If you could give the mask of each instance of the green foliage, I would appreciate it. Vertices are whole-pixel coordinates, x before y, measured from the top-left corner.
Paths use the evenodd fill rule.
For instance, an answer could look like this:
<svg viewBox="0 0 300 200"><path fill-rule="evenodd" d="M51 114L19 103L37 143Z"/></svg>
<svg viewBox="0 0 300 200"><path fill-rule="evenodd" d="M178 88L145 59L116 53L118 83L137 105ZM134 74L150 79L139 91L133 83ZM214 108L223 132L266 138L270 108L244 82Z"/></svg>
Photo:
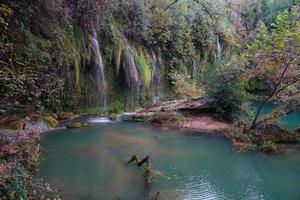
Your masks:
<svg viewBox="0 0 300 200"><path fill-rule="evenodd" d="M242 82L241 77L244 71L244 67L241 63L240 58L234 56L220 62L215 70L211 71L208 76L206 80L207 95L210 100L212 105L216 110L219 115L225 119L232 121L239 119L243 116L246 117L249 115L248 107L244 104L247 102L247 97L244 86Z"/></svg>
<svg viewBox="0 0 300 200"><path fill-rule="evenodd" d="M124 105L120 102L118 101L114 101L116 102L113 102L108 106L107 111L109 114L117 114L121 113L124 109L123 110Z"/></svg>
<svg viewBox="0 0 300 200"><path fill-rule="evenodd" d="M280 12L290 7L294 4L295 0L277 0L275 1L261 0L261 11L259 15L256 17L264 21L264 23L271 25L271 24L275 19Z"/></svg>
<svg viewBox="0 0 300 200"><path fill-rule="evenodd" d="M28 200L26 186L25 187L24 169L19 167L15 167L17 168L14 168L12 173L13 175L3 183L1 180L0 185L0 194L3 194L6 199L11 200L19 200L23 199L24 200Z"/></svg>
<svg viewBox="0 0 300 200"><path fill-rule="evenodd" d="M170 74L171 80L172 78L172 83L174 87L175 91L175 97L178 98L183 98L200 97L205 95L205 90L198 85L197 84L194 80L191 79L191 77L185 74L181 74L174 72Z"/></svg>
<svg viewBox="0 0 300 200"><path fill-rule="evenodd" d="M264 104L269 101L276 99L280 99L280 104L288 103L292 99L296 99L299 95L299 90L296 86L299 84L300 70L299 66L300 62L299 60L300 50L299 44L300 42L300 24L299 20L300 16L300 3L297 3L289 10L284 11L277 16L275 21L272 25L270 33L264 24L265 23L260 22L258 28L256 37L250 44L248 50L248 61L253 64L247 74L246 79L250 81L254 77L263 80L266 84L268 89L265 93L265 97L256 113L252 123L252 128L254 128L257 124L258 117ZM294 101L294 105L300 105L300 101ZM272 115L276 117L281 115Z"/></svg>
<svg viewBox="0 0 300 200"><path fill-rule="evenodd" d="M203 81L206 66L214 66L220 58L216 59L217 51L221 51L221 55L232 54L245 50L245 44L258 32L257 38L250 44L251 58L257 58L253 53L270 52L271 48L283 50L289 43L298 44L297 18L299 9L295 6L291 8L292 0L267 1L263 0L229 1L178 1L171 5L169 0L135 0L131 1L107 0L85 0L63 2L59 0L51 1L11 1L5 0L0 6L0 65L0 113L50 110L55 111L78 109L78 107L92 107L99 104L97 97L91 58L91 33L97 32L102 56L104 61L105 74L108 82L108 102L119 101L127 105L142 103L152 98L153 94L160 90L161 85L168 87L172 85L169 75L173 71L179 74L193 74L192 79ZM139 95L128 94L128 83L126 86L126 66L124 66L124 55L130 45L132 49L135 65L139 73L138 87L130 87ZM199 89L188 75L184 78L178 78L177 85L183 96L194 96L193 92ZM254 77L249 76L245 83L252 90L259 89L264 93L262 84L258 80L266 80L261 76ZM298 54L296 46L292 45L288 53ZM284 12L275 18L278 12L287 8L291 9ZM209 70L214 72L219 70L214 68ZM272 34L268 33L272 27ZM157 54L160 58L154 59ZM135 100L129 103L130 98ZM276 62L270 61L275 66ZM250 59L250 63L256 63Z"/></svg>
<svg viewBox="0 0 300 200"><path fill-rule="evenodd" d="M90 107L83 109L79 111L76 112L79 113L82 115L98 115L104 113L105 113L105 109L104 108L99 106L94 106L96 107Z"/></svg>
<svg viewBox="0 0 300 200"><path fill-rule="evenodd" d="M269 153L276 153L278 150L278 146L274 143L270 141L263 141L262 146L261 144L260 149L262 152Z"/></svg>

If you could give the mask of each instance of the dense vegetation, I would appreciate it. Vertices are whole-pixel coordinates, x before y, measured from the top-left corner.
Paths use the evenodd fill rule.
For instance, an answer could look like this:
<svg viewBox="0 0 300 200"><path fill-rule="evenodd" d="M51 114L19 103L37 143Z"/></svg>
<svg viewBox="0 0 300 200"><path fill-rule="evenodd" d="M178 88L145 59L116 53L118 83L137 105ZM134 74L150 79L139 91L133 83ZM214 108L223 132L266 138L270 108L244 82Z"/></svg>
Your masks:
<svg viewBox="0 0 300 200"><path fill-rule="evenodd" d="M115 120L118 113L138 107L149 107L159 100L188 99L195 97L206 97L205 101L209 103L219 118L234 125L230 133L225 136L244 149L255 147L263 151L275 152L279 143L299 143L298 137L270 123L290 113L300 109L300 0L129 0L1 0L0 5L0 123L4 115L9 129L25 129L26 123L11 114L26 113L28 122L32 119L41 120L54 126L58 124L57 120L69 120L74 118L73 113L82 114L109 113ZM46 192L56 197L56 192L49 189L37 180L30 179L39 159L38 135L25 131L22 139L17 133L0 136L0 156L2 169L6 174L0 176L0 199L37 199ZM182 121L180 113L170 112L161 109L147 121L159 123L176 124ZM268 115L260 117L263 106L269 102L275 102L278 106ZM250 106L253 101L260 103L256 113L251 112ZM68 128L80 128L82 124L78 122Z"/></svg>
<svg viewBox="0 0 300 200"><path fill-rule="evenodd" d="M107 104L109 109L118 111L135 106L151 104L156 96L167 98L191 97L197 95L207 95L220 115L232 121L243 115L249 116L245 104L252 98L263 99L263 103L273 100L283 103L287 113L298 108L297 98L299 94L299 2L291 0L269 1L265 0L245 1L234 0L230 1L188 0L183 1L155 0L134 0L130 1L120 0L60 0L50 1L46 0L30 1L2 1L0 9L1 45L0 94L0 113L39 111L46 110L59 112L64 111L104 111ZM256 125L259 112L253 121L252 126ZM284 114L281 108L277 110L282 114L272 114L278 116Z"/></svg>

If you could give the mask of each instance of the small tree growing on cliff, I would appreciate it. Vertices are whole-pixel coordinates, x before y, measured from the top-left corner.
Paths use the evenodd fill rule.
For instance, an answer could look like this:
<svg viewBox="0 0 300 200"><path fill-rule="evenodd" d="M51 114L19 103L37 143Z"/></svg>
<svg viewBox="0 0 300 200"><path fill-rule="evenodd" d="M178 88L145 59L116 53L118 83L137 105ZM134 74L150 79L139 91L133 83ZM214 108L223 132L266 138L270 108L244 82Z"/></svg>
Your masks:
<svg viewBox="0 0 300 200"><path fill-rule="evenodd" d="M254 129L259 124L258 119L264 105L272 100L277 99L281 102L281 107L287 107L283 105L293 99L293 110L296 110L299 104L294 102L295 96L299 95L300 71L299 73L300 57L300 0L293 8L278 15L270 33L269 32L263 22L259 22L257 38L250 44L249 49L250 63L251 61L253 67L248 71L247 76L248 80L254 77L257 77L264 81L268 88L268 92L261 102L255 114L255 116L251 124L251 128ZM281 108L281 113L284 113ZM273 115L276 116L283 116L281 115Z"/></svg>

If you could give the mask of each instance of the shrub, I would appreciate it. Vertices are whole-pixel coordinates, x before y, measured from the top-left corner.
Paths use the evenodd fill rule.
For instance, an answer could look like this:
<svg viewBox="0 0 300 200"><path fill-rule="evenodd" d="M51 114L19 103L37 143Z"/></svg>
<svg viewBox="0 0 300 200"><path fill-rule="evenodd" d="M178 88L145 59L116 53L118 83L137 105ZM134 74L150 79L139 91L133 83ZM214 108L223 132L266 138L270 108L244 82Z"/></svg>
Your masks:
<svg viewBox="0 0 300 200"><path fill-rule="evenodd" d="M212 106L221 117L227 120L232 121L246 117L250 116L250 110L247 104L247 94L240 76L243 72L243 67L238 63L242 63L242 61L237 59L237 57L232 57L227 60L224 60L219 63L215 69L211 71L206 79L207 83L207 93L208 97L211 101Z"/></svg>
<svg viewBox="0 0 300 200"><path fill-rule="evenodd" d="M274 153L278 151L278 146L274 143L270 141L264 141L260 147L260 150L263 152L270 153Z"/></svg>
<svg viewBox="0 0 300 200"><path fill-rule="evenodd" d="M117 114L122 112L123 110L123 104L120 102L116 101L112 103L108 106L107 112L110 114Z"/></svg>
<svg viewBox="0 0 300 200"><path fill-rule="evenodd" d="M186 74L180 74L176 72L172 72L170 75L170 76L172 80L172 84L174 85L175 91L175 97L178 98L187 98L204 96L205 92L205 90L199 86L198 86L196 82L192 80L190 76Z"/></svg>

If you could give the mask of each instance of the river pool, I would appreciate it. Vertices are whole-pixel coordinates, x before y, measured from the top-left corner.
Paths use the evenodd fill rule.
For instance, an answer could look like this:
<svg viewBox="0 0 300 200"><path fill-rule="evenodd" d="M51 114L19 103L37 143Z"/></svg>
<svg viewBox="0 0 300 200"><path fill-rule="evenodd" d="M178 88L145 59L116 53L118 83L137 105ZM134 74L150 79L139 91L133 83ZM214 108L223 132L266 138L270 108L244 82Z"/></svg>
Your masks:
<svg viewBox="0 0 300 200"><path fill-rule="evenodd" d="M296 147L290 152L284 155L270 155L253 152L242 154L231 151L229 142L219 137L201 135L190 132L173 131L160 129L141 123L115 122L113 123L99 123L93 128L70 130L57 130L45 134L42 140L42 145L45 151L45 159L42 163L37 175L46 181L60 189L61 198L69 200L97 200L102 199L131 200L152 198L159 191L159 199L174 200L218 199L227 200L255 199L286 200L300 200L300 148ZM143 169L131 164L127 165L126 161L134 154L142 157L150 154L152 162L152 167L158 172L152 185L145 186L143 176Z"/></svg>

